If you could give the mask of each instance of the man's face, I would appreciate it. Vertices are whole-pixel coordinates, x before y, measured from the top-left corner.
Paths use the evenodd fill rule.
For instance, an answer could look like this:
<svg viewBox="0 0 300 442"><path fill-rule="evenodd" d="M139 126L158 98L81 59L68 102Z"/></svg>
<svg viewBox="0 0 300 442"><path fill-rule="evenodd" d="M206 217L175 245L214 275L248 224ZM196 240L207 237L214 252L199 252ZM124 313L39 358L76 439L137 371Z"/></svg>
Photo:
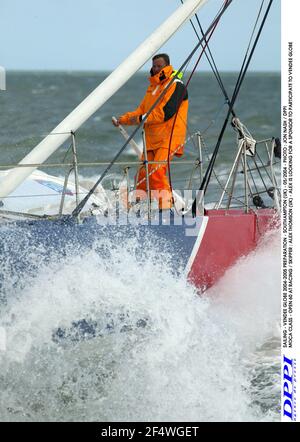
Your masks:
<svg viewBox="0 0 300 442"><path fill-rule="evenodd" d="M152 69L153 75L155 75L161 71L166 65L165 59L161 57L154 60L153 59Z"/></svg>

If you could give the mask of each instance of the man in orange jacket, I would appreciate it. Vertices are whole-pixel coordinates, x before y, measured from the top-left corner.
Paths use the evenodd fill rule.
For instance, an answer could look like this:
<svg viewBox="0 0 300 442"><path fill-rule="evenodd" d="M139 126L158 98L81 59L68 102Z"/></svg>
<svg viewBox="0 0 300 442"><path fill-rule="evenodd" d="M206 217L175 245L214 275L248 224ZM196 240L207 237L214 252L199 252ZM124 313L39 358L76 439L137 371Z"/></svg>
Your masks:
<svg viewBox="0 0 300 442"><path fill-rule="evenodd" d="M150 109L173 79L173 82L166 92L148 116L144 123L145 138L147 153L147 160L158 164L149 164L149 185L151 192L151 200L153 197L159 200L159 209L167 209L172 207L173 203L172 193L167 175L166 177L168 156L170 159L175 155L180 157L183 153L183 145L185 141L188 109L188 96L186 88L180 79L180 75L175 72L170 64L170 60L168 54L159 54L153 57L149 80L150 84L143 100L135 111L126 113L113 122L114 126L123 125L136 125L140 123L144 116ZM141 198L146 197L147 185L145 165L139 169L136 179L137 179L136 195ZM143 154L142 161L146 160Z"/></svg>

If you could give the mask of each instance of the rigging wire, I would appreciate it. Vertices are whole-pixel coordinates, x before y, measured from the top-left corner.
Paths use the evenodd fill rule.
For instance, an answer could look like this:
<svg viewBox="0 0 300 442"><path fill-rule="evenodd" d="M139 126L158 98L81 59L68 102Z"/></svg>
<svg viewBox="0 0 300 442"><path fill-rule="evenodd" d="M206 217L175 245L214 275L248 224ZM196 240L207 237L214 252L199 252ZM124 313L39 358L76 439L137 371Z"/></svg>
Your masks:
<svg viewBox="0 0 300 442"><path fill-rule="evenodd" d="M205 196L207 188L209 182L212 174L213 169L223 136L228 123L229 119L231 113L242 84L248 69L249 65L251 61L262 31L266 20L270 10L273 0L269 0L269 3L260 26L251 50L249 56L248 53L250 48L250 44L249 44L238 78L229 107L227 115L218 138L216 146L202 182L199 191L202 191ZM196 215L197 204L199 197L199 192L194 201L192 207L192 214L194 218Z"/></svg>
<svg viewBox="0 0 300 442"><path fill-rule="evenodd" d="M226 101L229 105L229 97L217 67L213 56L207 41L206 43L206 48L204 48L204 52L207 60L211 68L222 91ZM196 12L195 16L200 30L203 38L206 40L205 37L204 32L197 14ZM192 20L190 18L190 22L199 41L201 40L201 39ZM234 112L234 110L232 110L233 117L234 116L236 116ZM182 5L183 4L183 0L181 0ZM207 53L208 50L209 56Z"/></svg>
<svg viewBox="0 0 300 442"><path fill-rule="evenodd" d="M212 125L214 125L220 114L225 104L229 102L229 98L221 78L210 49L207 41L206 43L206 47L210 54L211 60L210 59L204 46L204 52L208 62L213 72L216 77L218 83L225 97L225 102L223 102L216 114L211 120L206 128L201 131L202 135L209 130ZM190 23L196 35L199 42L201 39L195 26L191 18ZM202 34L202 36L205 40L204 32L199 20L197 13L195 13L198 25ZM187 124L187 131L190 133L189 129ZM183 0L180 0L182 4L184 4ZM203 44L202 47L203 49Z"/></svg>

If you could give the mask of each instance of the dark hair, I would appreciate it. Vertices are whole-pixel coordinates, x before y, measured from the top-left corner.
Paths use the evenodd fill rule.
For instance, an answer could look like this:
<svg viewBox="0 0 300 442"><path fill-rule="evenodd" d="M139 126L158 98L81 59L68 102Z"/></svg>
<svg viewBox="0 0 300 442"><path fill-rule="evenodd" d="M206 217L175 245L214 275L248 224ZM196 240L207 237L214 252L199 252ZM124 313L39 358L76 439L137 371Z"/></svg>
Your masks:
<svg viewBox="0 0 300 442"><path fill-rule="evenodd" d="M170 59L168 55L164 53L160 54L158 54L153 57L152 60L153 61L159 58L163 58L166 64L166 65L170 65Z"/></svg>

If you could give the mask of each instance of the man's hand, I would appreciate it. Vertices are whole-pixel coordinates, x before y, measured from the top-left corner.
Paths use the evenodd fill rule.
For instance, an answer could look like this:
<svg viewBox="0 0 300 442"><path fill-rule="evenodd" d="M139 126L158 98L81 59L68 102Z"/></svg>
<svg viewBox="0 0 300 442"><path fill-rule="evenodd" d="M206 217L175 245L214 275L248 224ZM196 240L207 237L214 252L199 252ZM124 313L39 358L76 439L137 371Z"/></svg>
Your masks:
<svg viewBox="0 0 300 442"><path fill-rule="evenodd" d="M120 124L119 118L113 117L112 118L112 122L115 127L118 127Z"/></svg>
<svg viewBox="0 0 300 442"><path fill-rule="evenodd" d="M129 122L126 123L126 125L136 125L138 124L138 120L136 116L133 116L129 118ZM120 121L120 117L116 118L117 117L112 117L112 122L115 127L117 127L121 124Z"/></svg>

